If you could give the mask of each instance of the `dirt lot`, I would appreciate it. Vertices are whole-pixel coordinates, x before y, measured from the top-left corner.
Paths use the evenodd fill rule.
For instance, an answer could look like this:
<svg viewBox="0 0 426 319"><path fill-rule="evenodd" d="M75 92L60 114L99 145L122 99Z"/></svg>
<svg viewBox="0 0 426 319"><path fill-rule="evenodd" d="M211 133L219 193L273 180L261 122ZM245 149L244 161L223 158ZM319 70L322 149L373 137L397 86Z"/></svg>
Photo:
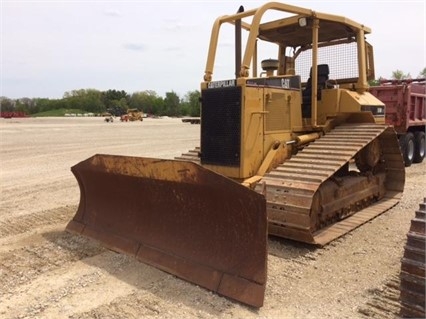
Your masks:
<svg viewBox="0 0 426 319"><path fill-rule="evenodd" d="M65 225L74 216L79 200L79 191L77 183L70 171L71 166L97 153L173 158L199 144L199 125L184 124L179 119L150 119L134 123L106 123L100 118L37 118L33 119L0 119L0 186L0 318L251 318L394 318L398 311L398 277L405 238L411 218L426 194L426 163L414 165L406 170L406 185L403 199L396 207L340 239L321 249L285 240L269 239L268 280L264 307L258 310L246 307L136 261L129 257L106 250L95 242L64 232Z"/></svg>

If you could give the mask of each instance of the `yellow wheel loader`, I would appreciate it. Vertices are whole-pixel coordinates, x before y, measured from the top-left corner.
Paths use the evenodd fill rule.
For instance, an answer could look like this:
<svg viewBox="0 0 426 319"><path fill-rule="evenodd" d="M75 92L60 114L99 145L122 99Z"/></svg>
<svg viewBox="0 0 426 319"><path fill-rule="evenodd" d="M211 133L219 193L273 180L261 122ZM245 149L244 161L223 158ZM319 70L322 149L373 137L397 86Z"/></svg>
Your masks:
<svg viewBox="0 0 426 319"><path fill-rule="evenodd" d="M71 168L81 189L80 205L74 218L66 229L98 240L111 249L129 254L144 262L237 301L256 307L263 305L267 274L267 239L269 234L323 246L396 205L402 195L405 177L404 165L395 130L383 124L384 104L368 92L368 80L374 78L373 49L365 40L370 28L343 17L294 6L273 2L247 12L241 6L237 13L217 18L213 25L204 77L201 86L201 127L200 146L173 160L105 155L95 155ZM219 42L220 30L230 28L235 41L235 73L224 79L213 80L215 60ZM259 63L258 58L262 53L270 56ZM258 65L264 69L258 73Z"/></svg>

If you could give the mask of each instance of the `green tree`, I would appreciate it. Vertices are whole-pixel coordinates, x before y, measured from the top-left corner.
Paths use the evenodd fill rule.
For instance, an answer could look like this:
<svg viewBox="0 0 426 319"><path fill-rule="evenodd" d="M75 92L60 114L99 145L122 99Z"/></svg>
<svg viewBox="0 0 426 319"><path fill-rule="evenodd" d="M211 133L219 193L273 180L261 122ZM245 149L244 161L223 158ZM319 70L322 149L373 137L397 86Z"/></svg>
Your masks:
<svg viewBox="0 0 426 319"><path fill-rule="evenodd" d="M127 91L121 90L121 91L113 89L112 91L111 89L106 91L102 92L102 100L107 110L117 106L117 103L122 103L117 101L124 99L126 100L126 110L127 108L127 104L130 97L129 96L126 92Z"/></svg>
<svg viewBox="0 0 426 319"><path fill-rule="evenodd" d="M128 106L127 99L123 97L119 100L111 100L111 104L112 106L107 109L107 111L116 116L119 116L123 114L127 113Z"/></svg>
<svg viewBox="0 0 426 319"><path fill-rule="evenodd" d="M13 112L15 109L15 101L6 97L0 97L0 110L3 112Z"/></svg>
<svg viewBox="0 0 426 319"><path fill-rule="evenodd" d="M83 106L84 104L83 110L94 113L100 113L105 112L106 108L102 100L102 92L99 91L94 89L87 89L83 100Z"/></svg>
<svg viewBox="0 0 426 319"><path fill-rule="evenodd" d="M75 90L69 92L65 92L63 98L61 102L56 104L61 107L57 108L74 109L80 109L87 112L97 113L101 113L105 111L106 107L102 99L102 94L99 90L93 89L81 89Z"/></svg>
<svg viewBox="0 0 426 319"><path fill-rule="evenodd" d="M55 108L54 102L53 104L52 101L47 98L36 98L35 101L36 104L39 112L43 112L51 110Z"/></svg>
<svg viewBox="0 0 426 319"><path fill-rule="evenodd" d="M420 72L418 77L421 78L426 78L426 67Z"/></svg>
<svg viewBox="0 0 426 319"><path fill-rule="evenodd" d="M148 114L154 114L158 115L163 106L163 99L157 95L156 91L149 90L139 92L135 92L130 96L129 106L132 108L136 108Z"/></svg>
<svg viewBox="0 0 426 319"><path fill-rule="evenodd" d="M392 79L397 80L399 80L410 79L411 77L410 73L406 74L402 73L404 72L400 70L397 70L392 72Z"/></svg>
<svg viewBox="0 0 426 319"><path fill-rule="evenodd" d="M35 102L35 100L30 98L25 97L17 100L16 101L16 111L25 112L23 113L29 114L33 114L38 112L38 108Z"/></svg>
<svg viewBox="0 0 426 319"><path fill-rule="evenodd" d="M21 99L17 99L19 100L16 100L15 111L20 112L27 113L25 114L30 114L30 110L26 104L21 101Z"/></svg>
<svg viewBox="0 0 426 319"><path fill-rule="evenodd" d="M180 112L180 99L178 95L173 91L171 92L166 92L166 96L164 100L164 107L163 111L161 115L173 116L177 116L181 115Z"/></svg>
<svg viewBox="0 0 426 319"><path fill-rule="evenodd" d="M151 103L152 104L148 105L148 111L150 107L152 111L152 114L157 115L159 115L161 111L162 110L164 109L165 99L161 97L156 95L156 96L152 98Z"/></svg>
<svg viewBox="0 0 426 319"><path fill-rule="evenodd" d="M196 117L200 116L200 99L201 95L199 91L195 90L196 91L189 91L185 96L181 105L182 115L187 115L191 116Z"/></svg>

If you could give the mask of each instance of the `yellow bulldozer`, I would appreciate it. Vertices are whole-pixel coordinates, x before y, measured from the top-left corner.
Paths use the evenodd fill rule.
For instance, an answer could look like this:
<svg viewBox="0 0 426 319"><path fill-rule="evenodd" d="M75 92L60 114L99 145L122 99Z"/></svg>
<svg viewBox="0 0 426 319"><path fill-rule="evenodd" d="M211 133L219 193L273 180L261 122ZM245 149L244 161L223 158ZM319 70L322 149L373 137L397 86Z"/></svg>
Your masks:
<svg viewBox="0 0 426 319"><path fill-rule="evenodd" d="M213 25L204 77L201 83L201 123L200 146L173 160L98 154L73 166L72 170L80 186L81 196L79 208L66 230L98 240L110 249L134 256L139 260L237 301L256 307L263 306L267 275L267 244L268 234L322 246L352 230L397 204L402 195L405 178L404 164L394 129L379 122L383 119L384 104L368 92L368 80L374 78L373 47L365 40L371 29L347 18L290 5L273 2L246 11L241 6L236 13L217 18ZM212 80L220 31L224 25L230 27L235 39L235 73L228 78ZM258 62L262 44L266 46L265 52L276 56Z"/></svg>
<svg viewBox="0 0 426 319"><path fill-rule="evenodd" d="M124 122L133 121L143 121L143 112L138 110L139 109L128 109L126 114L121 115L120 120L120 121Z"/></svg>

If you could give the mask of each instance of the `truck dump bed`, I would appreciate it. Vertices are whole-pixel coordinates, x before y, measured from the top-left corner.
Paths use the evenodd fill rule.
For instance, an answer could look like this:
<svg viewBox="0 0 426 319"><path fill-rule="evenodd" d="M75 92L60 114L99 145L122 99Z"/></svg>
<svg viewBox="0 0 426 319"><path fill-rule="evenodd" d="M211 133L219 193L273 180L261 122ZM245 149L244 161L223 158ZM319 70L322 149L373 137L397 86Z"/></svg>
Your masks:
<svg viewBox="0 0 426 319"><path fill-rule="evenodd" d="M386 124L392 125L397 133L401 151L404 159L405 166L409 166L413 163L421 163L425 157L425 135L426 113L426 91L425 78L420 79L395 81L381 81L381 86L375 86L370 88L370 92L385 104L385 120Z"/></svg>
<svg viewBox="0 0 426 319"><path fill-rule="evenodd" d="M424 78L422 83L421 81L408 83L408 81L396 83L391 81L384 82L381 86L375 86L370 88L370 92L379 99L386 105L385 118L386 124L393 125L395 129L398 133L404 133L409 130L409 128L417 126L424 126L426 123L426 107L425 103L426 95L426 88Z"/></svg>

